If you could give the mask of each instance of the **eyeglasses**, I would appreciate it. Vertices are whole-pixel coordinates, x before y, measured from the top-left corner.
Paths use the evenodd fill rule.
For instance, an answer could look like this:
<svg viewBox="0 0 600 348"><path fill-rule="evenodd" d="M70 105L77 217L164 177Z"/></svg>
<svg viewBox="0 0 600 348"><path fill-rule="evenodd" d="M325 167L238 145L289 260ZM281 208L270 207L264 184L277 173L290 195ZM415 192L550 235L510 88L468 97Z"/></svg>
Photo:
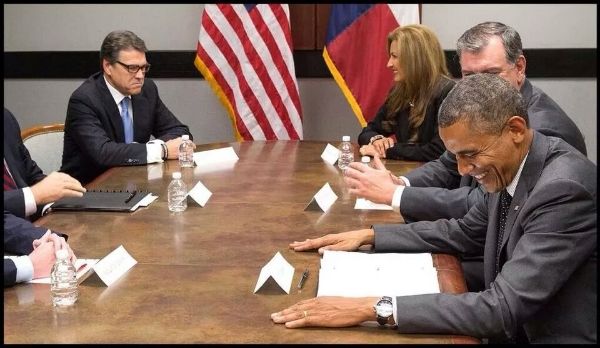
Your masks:
<svg viewBox="0 0 600 348"><path fill-rule="evenodd" d="M141 65L128 65L123 63L119 61L115 61L127 69L128 72L134 74L138 72L141 69L144 74L148 72L150 70L151 64L148 63L148 64L140 66Z"/></svg>

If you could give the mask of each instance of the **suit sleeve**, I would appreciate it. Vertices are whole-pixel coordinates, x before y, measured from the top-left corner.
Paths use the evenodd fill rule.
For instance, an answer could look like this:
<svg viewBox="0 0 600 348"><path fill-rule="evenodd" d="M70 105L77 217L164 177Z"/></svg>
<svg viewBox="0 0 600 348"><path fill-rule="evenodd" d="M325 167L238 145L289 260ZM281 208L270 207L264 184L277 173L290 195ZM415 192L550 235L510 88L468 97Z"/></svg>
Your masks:
<svg viewBox="0 0 600 348"><path fill-rule="evenodd" d="M4 287L9 287L15 284L16 282L17 269L15 264L12 260L8 259L4 259Z"/></svg>
<svg viewBox="0 0 600 348"><path fill-rule="evenodd" d="M455 156L446 150L438 159L428 162L406 174L404 176L408 178L412 187L441 187L449 189L459 188L461 176L458 172L457 162Z"/></svg>
<svg viewBox="0 0 600 348"><path fill-rule="evenodd" d="M518 326L533 318L556 294L571 284L569 279L595 255L596 245L596 208L595 197L579 184L568 180L557 180L539 187L532 193L520 214L523 218L516 222L511 233L521 234L512 253L498 275L487 290L478 293L452 294L435 294L397 297L398 331L409 333L450 333L481 337L515 337ZM465 235L471 235L471 229L480 224L472 217L477 204L467 215L462 223L454 223L450 230L447 222L425 223L402 231L403 239L396 237L395 250L404 245L432 246L431 251L451 251L446 246L464 242L464 236L455 233L458 224ZM376 230L376 248L381 241ZM457 250L464 251L465 247Z"/></svg>
<svg viewBox="0 0 600 348"><path fill-rule="evenodd" d="M400 212L406 222L411 222L423 220L433 221L439 219L449 219L453 218L457 219L465 216L471 207L484 196L483 188L479 187L464 186L456 189L450 190L444 188L434 187L405 187L403 191L400 206Z"/></svg>
<svg viewBox="0 0 600 348"><path fill-rule="evenodd" d="M369 144L371 138L376 135L382 135L388 137L394 133L389 132L385 132L382 127L381 123L384 119L387 112L387 107L386 109L385 103L378 111L376 115L372 120L368 122L366 127L364 127L358 137L358 143L360 146Z"/></svg>
<svg viewBox="0 0 600 348"><path fill-rule="evenodd" d="M166 141L179 137L185 134L189 135L192 141L193 137L189 130L189 127L180 122L161 100L156 86L153 81L147 79L146 83L148 86L148 93L152 94L152 100L155 100L154 111L154 121L153 135L161 140Z"/></svg>
<svg viewBox="0 0 600 348"><path fill-rule="evenodd" d="M42 237L47 230L47 228L37 227L27 220L18 217L5 210L4 213L4 250L11 253L21 255L26 255L32 252L33 248L32 244L33 240Z"/></svg>

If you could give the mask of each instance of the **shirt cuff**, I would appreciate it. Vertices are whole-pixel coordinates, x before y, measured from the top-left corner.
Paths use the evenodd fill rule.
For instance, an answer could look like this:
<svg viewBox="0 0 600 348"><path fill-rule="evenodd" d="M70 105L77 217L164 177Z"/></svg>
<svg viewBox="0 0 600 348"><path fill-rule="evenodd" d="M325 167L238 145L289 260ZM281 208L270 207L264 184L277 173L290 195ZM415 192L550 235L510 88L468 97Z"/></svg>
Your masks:
<svg viewBox="0 0 600 348"><path fill-rule="evenodd" d="M17 269L16 278L16 283L24 282L29 281L33 279L33 265L31 259L27 256L20 256L12 259Z"/></svg>
<svg viewBox="0 0 600 348"><path fill-rule="evenodd" d="M30 216L36 213L37 211L37 205L35 199L35 198L30 187L25 187L23 189L25 209L25 216Z"/></svg>
<svg viewBox="0 0 600 348"><path fill-rule="evenodd" d="M147 153L147 163L152 163L163 162L162 157L162 144L165 142L160 139L155 139L151 141L146 143Z"/></svg>
<svg viewBox="0 0 600 348"><path fill-rule="evenodd" d="M401 198L405 186L401 185L397 185L392 198L392 207L394 211L399 213L400 212L400 208Z"/></svg>
<svg viewBox="0 0 600 348"><path fill-rule="evenodd" d="M403 176L399 176L399 178L403 180L405 184L405 186L411 186L410 183L409 179L407 177Z"/></svg>
<svg viewBox="0 0 600 348"><path fill-rule="evenodd" d="M393 310L393 317L395 325L396 326L398 325L397 314L397 301L395 295L393 298L392 296Z"/></svg>

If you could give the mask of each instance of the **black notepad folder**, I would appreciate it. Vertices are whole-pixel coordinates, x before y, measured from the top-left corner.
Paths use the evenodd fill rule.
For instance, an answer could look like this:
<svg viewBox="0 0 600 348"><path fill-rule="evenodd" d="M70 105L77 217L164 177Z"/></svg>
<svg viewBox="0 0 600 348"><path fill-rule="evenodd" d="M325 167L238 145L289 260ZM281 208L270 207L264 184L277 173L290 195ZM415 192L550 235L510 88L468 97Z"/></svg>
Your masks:
<svg viewBox="0 0 600 348"><path fill-rule="evenodd" d="M141 191L129 191L91 190L84 193L82 197L65 197L60 199L53 204L51 210L59 210L80 211L84 210L95 211L119 211L123 212L128 211L146 196L149 192Z"/></svg>

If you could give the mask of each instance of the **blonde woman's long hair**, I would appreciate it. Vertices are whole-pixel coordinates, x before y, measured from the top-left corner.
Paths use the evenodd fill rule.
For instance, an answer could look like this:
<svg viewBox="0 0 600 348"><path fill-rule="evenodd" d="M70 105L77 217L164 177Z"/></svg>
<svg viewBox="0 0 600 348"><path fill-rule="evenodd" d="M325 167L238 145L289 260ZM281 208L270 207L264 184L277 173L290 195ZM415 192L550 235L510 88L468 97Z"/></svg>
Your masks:
<svg viewBox="0 0 600 348"><path fill-rule="evenodd" d="M427 107L432 96L438 89L438 85L442 78L448 78L448 71L445 56L437 37L427 26L416 24L398 27L387 35L387 48L389 55L392 43L398 45L398 60L404 76L403 80L396 83L386 101L387 112L386 119L382 125L386 130L391 132L396 123L395 116L397 112L410 107L409 116L409 141L414 142L418 140L418 130L424 120Z"/></svg>

